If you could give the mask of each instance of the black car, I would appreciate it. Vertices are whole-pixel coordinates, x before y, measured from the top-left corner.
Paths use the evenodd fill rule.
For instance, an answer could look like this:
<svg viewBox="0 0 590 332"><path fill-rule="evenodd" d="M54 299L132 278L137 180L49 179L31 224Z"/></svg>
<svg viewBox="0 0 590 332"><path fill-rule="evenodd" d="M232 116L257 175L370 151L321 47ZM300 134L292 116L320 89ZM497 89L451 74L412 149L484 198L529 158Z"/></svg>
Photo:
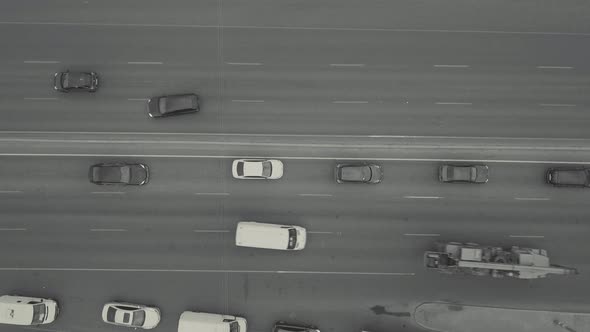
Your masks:
<svg viewBox="0 0 590 332"><path fill-rule="evenodd" d="M375 184L381 182L383 175L380 165L370 164L338 164L335 171L336 181L339 183L364 183Z"/></svg>
<svg viewBox="0 0 590 332"><path fill-rule="evenodd" d="M150 117L154 118L198 112L200 110L199 105L199 97L195 94L183 94L181 95L175 95L163 96L151 98L148 102L148 113Z"/></svg>
<svg viewBox="0 0 590 332"><path fill-rule="evenodd" d="M281 321L280 321L276 323L275 324L272 331L273 332L319 332L321 331L317 328L313 326L297 324L292 324Z"/></svg>
<svg viewBox="0 0 590 332"><path fill-rule="evenodd" d="M98 76L95 72L74 72L66 71L64 72L59 72L55 73L54 78L54 89L61 92L80 91L95 92L98 88L99 83Z"/></svg>
<svg viewBox="0 0 590 332"><path fill-rule="evenodd" d="M441 165L439 169L439 181L447 183L488 183L488 178L489 170L487 165Z"/></svg>
<svg viewBox="0 0 590 332"><path fill-rule="evenodd" d="M149 179L149 170L147 166L143 164L110 163L102 163L102 164L91 165L89 172L89 179L92 183L100 185L143 185L147 183Z"/></svg>
<svg viewBox="0 0 590 332"><path fill-rule="evenodd" d="M557 186L585 187L590 187L590 168L573 167L571 168L551 168L547 170L546 175L546 179L547 183Z"/></svg>

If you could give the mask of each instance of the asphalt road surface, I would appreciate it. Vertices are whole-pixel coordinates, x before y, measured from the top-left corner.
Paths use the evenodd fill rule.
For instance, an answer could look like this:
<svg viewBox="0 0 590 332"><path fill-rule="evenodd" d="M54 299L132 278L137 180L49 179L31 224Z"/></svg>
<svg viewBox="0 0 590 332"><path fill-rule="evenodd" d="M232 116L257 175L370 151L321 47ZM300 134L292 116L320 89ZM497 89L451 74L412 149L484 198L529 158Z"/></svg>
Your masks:
<svg viewBox="0 0 590 332"><path fill-rule="evenodd" d="M0 108L4 115L0 123L0 293L50 297L58 300L63 311L56 322L40 330L71 332L119 331L101 322L100 310L105 301L118 300L158 305L164 316L156 331L175 331L180 312L188 310L244 315L252 332L268 331L277 319L315 324L323 331L421 331L412 320L413 307L427 300L535 309L587 311L589 191L545 185L544 170L554 165L590 165L590 98L590 5L576 1L499 1L494 3L410 1L220 1L21 1L0 2ZM422 268L422 254L437 240L547 248L553 263L577 267L579 276L530 281L496 280L438 275ZM302 225L310 232L306 250L288 253L234 247L235 224L242 220ZM89 165L105 161L142 161L151 167L150 183L143 187L92 186L86 178ZM146 99L160 94L195 92L202 97L201 113L155 121L146 115ZM230 160L241 157L277 157L285 163L285 177L277 181L242 181L231 179ZM337 162L361 160L379 163L386 173L381 185L336 185L333 172ZM437 182L437 168L442 162L489 164L491 181L484 185L450 185ZM61 94L52 90L53 73L64 69L98 71L102 84L96 94ZM24 328L0 326L0 331L28 331Z"/></svg>

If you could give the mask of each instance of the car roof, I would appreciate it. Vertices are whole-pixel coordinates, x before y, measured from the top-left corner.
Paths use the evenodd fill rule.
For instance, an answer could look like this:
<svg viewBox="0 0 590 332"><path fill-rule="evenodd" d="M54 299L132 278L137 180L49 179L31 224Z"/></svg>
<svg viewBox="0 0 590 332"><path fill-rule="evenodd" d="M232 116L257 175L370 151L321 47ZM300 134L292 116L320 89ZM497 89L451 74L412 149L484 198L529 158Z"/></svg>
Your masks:
<svg viewBox="0 0 590 332"><path fill-rule="evenodd" d="M180 111L182 110L195 109L196 107L196 95L192 94L187 94L185 95L172 95L163 97L162 100L165 100L165 108L160 111L164 114Z"/></svg>

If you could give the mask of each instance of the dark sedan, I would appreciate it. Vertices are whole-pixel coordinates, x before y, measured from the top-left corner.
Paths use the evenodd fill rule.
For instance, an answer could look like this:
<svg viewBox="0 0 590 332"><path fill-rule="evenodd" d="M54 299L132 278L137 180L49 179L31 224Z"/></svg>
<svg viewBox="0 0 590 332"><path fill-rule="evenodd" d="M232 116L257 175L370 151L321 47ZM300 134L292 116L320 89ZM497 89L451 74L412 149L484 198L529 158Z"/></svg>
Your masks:
<svg viewBox="0 0 590 332"><path fill-rule="evenodd" d="M91 166L89 172L89 179L92 183L100 185L143 185L149 182L149 170L147 166L143 164L110 163L103 163Z"/></svg>
<svg viewBox="0 0 590 332"><path fill-rule="evenodd" d="M590 169L586 168L574 167L572 168L552 168L548 169L546 175L546 179L547 183L557 186L584 187L590 187Z"/></svg>
<svg viewBox="0 0 590 332"><path fill-rule="evenodd" d="M174 95L155 97L148 100L148 113L150 117L154 118L198 112L200 110L199 105L199 99L197 95L193 94L185 94L181 95Z"/></svg>
<svg viewBox="0 0 590 332"><path fill-rule="evenodd" d="M489 171L488 166L484 165L441 165L439 171L439 181L447 183L488 183L488 175Z"/></svg>
<svg viewBox="0 0 590 332"><path fill-rule="evenodd" d="M339 183L363 183L376 184L382 181L383 174L380 165L370 164L338 164L335 171L336 175L336 181Z"/></svg>
<svg viewBox="0 0 590 332"><path fill-rule="evenodd" d="M321 331L317 328L313 326L297 324L292 324L281 321L280 321L276 323L275 324L272 331L273 332L319 332Z"/></svg>
<svg viewBox="0 0 590 332"><path fill-rule="evenodd" d="M98 89L99 82L98 75L94 72L74 72L66 71L64 72L59 72L55 73L54 78L54 89L61 92L79 91L94 92Z"/></svg>

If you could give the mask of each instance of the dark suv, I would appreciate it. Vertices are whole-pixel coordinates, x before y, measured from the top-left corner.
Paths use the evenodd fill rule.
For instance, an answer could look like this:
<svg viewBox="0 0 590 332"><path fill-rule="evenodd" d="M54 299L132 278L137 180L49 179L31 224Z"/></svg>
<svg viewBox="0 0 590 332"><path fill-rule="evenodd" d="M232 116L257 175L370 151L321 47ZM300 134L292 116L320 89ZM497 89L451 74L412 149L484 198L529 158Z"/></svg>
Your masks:
<svg viewBox="0 0 590 332"><path fill-rule="evenodd" d="M61 92L79 91L94 92L98 89L99 82L98 75L94 72L74 72L66 71L64 72L59 72L55 73L54 78L54 89Z"/></svg>
<svg viewBox="0 0 590 332"><path fill-rule="evenodd" d="M546 175L546 179L547 183L557 186L584 187L590 187L590 168L571 167L573 168L551 168L547 170Z"/></svg>
<svg viewBox="0 0 590 332"><path fill-rule="evenodd" d="M321 331L317 328L313 326L297 324L292 324L281 321L280 321L276 323L275 324L272 331L273 332L319 332Z"/></svg>
<svg viewBox="0 0 590 332"><path fill-rule="evenodd" d="M143 164L111 163L105 163L101 164L97 164L90 167L89 174L89 178L90 182L100 185L143 185L147 183L149 179L149 170L147 166Z"/></svg>
<svg viewBox="0 0 590 332"><path fill-rule="evenodd" d="M148 113L150 117L155 118L190 113L194 113L199 111L199 97L195 94L183 94L181 95L175 95L163 96L151 98L148 102Z"/></svg>

